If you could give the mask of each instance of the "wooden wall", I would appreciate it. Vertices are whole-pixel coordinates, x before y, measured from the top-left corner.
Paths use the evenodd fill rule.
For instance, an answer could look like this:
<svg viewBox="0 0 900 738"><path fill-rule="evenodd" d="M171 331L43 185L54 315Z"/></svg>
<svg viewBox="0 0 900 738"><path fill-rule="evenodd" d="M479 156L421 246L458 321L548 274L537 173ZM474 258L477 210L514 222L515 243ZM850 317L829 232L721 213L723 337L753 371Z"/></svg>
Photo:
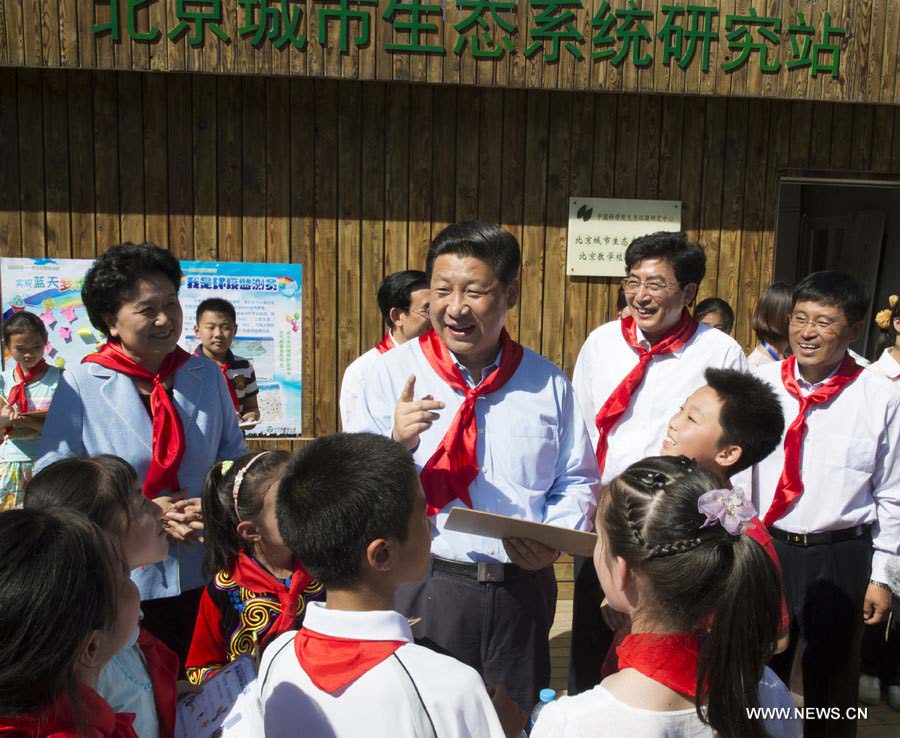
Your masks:
<svg viewBox="0 0 900 738"><path fill-rule="evenodd" d="M132 41L127 31L127 7L132 0L0 0L0 65L281 75L551 89L688 93L771 98L900 103L900 0L706 0L701 3L674 3L718 7L708 72L701 71L698 56L686 70L663 64L663 42L657 35L664 25L666 0L638 0L635 5L656 15L646 25L651 42L640 47L653 55L654 63L642 68L627 60L614 67L608 60L591 60L593 38L598 32L590 22L605 0L568 1L559 12L575 12L574 26L585 40L574 45L582 56L579 60L562 45L558 61L549 61L551 43L527 59L523 52L533 41L529 35L542 8L527 0L512 0L518 11L500 14L517 27L511 37L515 53L506 52L499 60L475 59L465 48L460 56L452 52L460 36L453 26L465 17L454 0L442 0L443 14L424 14L422 21L438 26L438 32L422 36L423 43L444 47L443 54L386 51L385 43L407 44L410 36L382 18L389 0L371 0L368 5L350 0L347 7L367 13L371 27L370 42L358 49L351 41L345 54L338 49L338 22L327 21L325 44L318 41L322 10L339 8L339 0L289 0L290 10L303 9L298 31L307 39L301 50L288 43L279 50L268 40L254 48L249 37L239 35L245 21L244 8L235 0L186 3L185 7L196 12L220 9L221 21L215 25L230 39L223 42L207 27L203 45L190 46L187 33L171 39L167 34L178 27L177 0L138 0L135 31L158 36L154 41ZM728 73L721 66L737 54L728 47L726 21L728 14L746 14L751 10L782 20L777 42L769 51L783 66L778 73L762 73L755 54L748 65ZM823 72L813 79L808 68L786 69L793 39L802 48L805 38L791 38L787 26L798 22L798 11L816 31L811 42L820 43L823 15L828 12L834 25L847 29L844 37L837 37L842 49L841 75L838 80ZM110 1L119 7L120 40L114 42L110 33L94 34L91 27L110 22ZM611 11L628 7L626 0L610 0ZM497 27L488 14L488 25L499 45ZM358 22L350 25L351 36L359 32ZM270 0L270 6L281 8L281 2ZM409 21L408 12L397 19Z"/></svg>
<svg viewBox="0 0 900 738"><path fill-rule="evenodd" d="M900 107L647 95L595 94L285 78L0 69L0 255L91 257L116 242L152 240L186 259L299 262L304 266L304 437L335 431L338 425L337 395L345 365L376 342L382 331L374 295L383 273L422 266L429 239L451 221L476 217L501 223L518 237L523 250L522 301L511 317L512 335L570 371L587 332L611 316L617 289L612 280L565 277L567 203L570 195L683 200L684 227L705 246L710 264L700 297L718 294L736 307L738 340L750 344L749 316L757 296L771 279L778 171L796 167L900 173Z"/></svg>

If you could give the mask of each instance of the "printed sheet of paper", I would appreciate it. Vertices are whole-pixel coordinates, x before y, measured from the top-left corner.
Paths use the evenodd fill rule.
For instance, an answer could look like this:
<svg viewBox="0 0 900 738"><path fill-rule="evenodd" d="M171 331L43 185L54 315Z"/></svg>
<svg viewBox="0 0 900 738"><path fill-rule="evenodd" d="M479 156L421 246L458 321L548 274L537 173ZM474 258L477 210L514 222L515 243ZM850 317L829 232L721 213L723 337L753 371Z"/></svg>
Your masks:
<svg viewBox="0 0 900 738"><path fill-rule="evenodd" d="M257 738L264 735L263 719L257 699L256 671L252 658L244 656L230 664L204 684L201 694L185 696L178 701L175 731L175 738Z"/></svg>
<svg viewBox="0 0 900 738"><path fill-rule="evenodd" d="M592 556L596 540L595 534L484 512L463 507L453 507L444 526L447 530L458 531L493 538L529 538L550 547L573 555Z"/></svg>

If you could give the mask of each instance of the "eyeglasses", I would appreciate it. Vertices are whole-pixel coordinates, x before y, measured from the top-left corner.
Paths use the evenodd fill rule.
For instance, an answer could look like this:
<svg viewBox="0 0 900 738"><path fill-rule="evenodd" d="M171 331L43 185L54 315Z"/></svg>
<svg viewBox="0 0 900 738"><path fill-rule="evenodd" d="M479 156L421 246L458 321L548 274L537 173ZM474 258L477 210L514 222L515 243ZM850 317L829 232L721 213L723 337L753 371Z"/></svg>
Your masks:
<svg viewBox="0 0 900 738"><path fill-rule="evenodd" d="M621 284L624 292L629 293L636 293L642 286L652 295L656 295L671 287L679 287L679 282L666 282L665 280L653 278L648 280L642 280L632 276L622 280Z"/></svg>
<svg viewBox="0 0 900 738"><path fill-rule="evenodd" d="M803 329L810 323L814 325L819 332L825 334L836 334L841 324L840 321L819 318L811 321L805 314L792 314L789 319L789 323L796 328Z"/></svg>
<svg viewBox="0 0 900 738"><path fill-rule="evenodd" d="M430 319L430 313L428 309L417 309L409 308L406 312L414 313L422 317Z"/></svg>

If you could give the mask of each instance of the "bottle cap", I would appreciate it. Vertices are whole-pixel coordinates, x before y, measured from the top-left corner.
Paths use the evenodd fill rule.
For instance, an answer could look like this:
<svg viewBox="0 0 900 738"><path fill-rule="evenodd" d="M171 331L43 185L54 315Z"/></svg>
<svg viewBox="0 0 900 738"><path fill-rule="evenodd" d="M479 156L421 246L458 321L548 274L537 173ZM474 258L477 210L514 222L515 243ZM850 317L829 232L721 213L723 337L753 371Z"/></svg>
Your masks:
<svg viewBox="0 0 900 738"><path fill-rule="evenodd" d="M540 690L539 697L540 701L546 703L554 701L556 698L556 691L552 689L547 688Z"/></svg>

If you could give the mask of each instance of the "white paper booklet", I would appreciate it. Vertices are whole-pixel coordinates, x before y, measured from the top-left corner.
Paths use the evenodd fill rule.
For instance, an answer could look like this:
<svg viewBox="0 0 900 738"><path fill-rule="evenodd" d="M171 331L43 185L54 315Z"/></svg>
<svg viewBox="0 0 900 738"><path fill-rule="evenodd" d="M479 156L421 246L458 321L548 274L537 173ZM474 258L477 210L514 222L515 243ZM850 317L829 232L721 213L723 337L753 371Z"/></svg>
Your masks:
<svg viewBox="0 0 900 738"><path fill-rule="evenodd" d="M204 683L202 694L187 695L178 701L175 731L175 738L259 738L264 735L264 724L258 701L255 664L250 656L244 656L225 667L208 681Z"/></svg>

